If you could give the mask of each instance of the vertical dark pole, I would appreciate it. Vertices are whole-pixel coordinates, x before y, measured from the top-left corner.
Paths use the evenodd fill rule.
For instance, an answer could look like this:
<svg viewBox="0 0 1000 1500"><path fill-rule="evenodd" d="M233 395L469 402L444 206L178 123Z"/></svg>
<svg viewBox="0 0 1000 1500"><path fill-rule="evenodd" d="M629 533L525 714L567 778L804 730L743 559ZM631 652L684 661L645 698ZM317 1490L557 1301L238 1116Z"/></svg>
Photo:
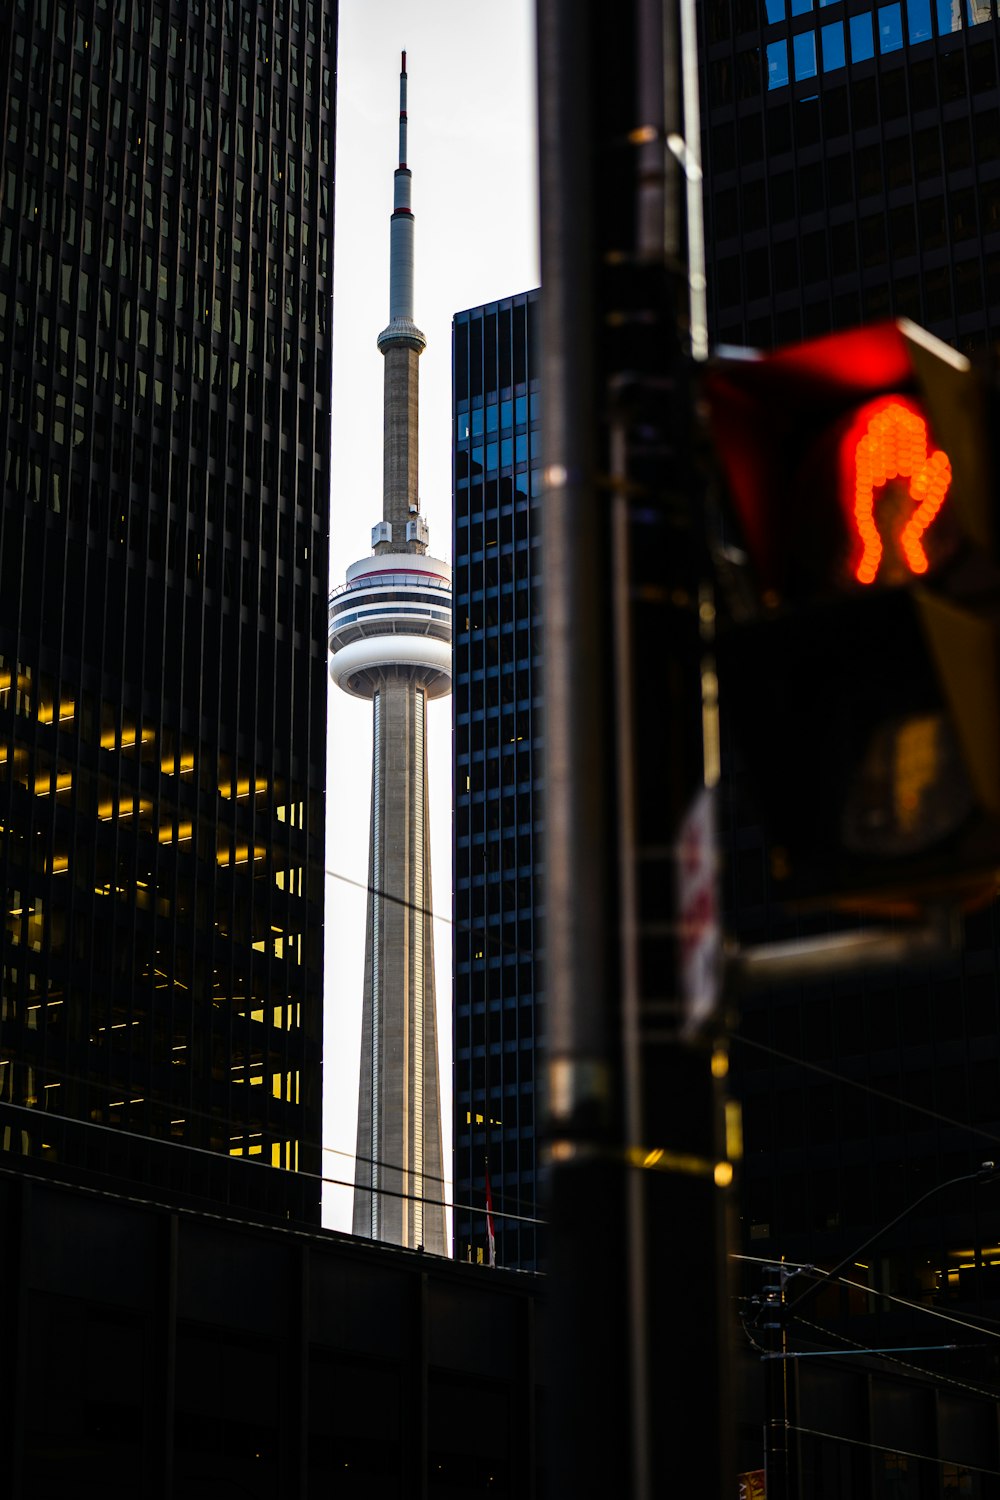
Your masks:
<svg viewBox="0 0 1000 1500"><path fill-rule="evenodd" d="M490 1218L486 1210L486 1185L492 1186L489 1169L489 1162L491 1131L491 1061L492 1027L490 1011L490 944L491 934L489 872L488 850L484 847L483 858L483 906L484 916L483 939L484 983L484 1199L483 1225L485 1239L484 1248L484 1262L489 1259L489 1236ZM472 1127L473 1140L475 1133L475 1123L473 1118Z"/></svg>
<svg viewBox="0 0 1000 1500"><path fill-rule="evenodd" d="M546 979L549 1125L547 1337L551 1358L544 1382L549 1414L548 1495L583 1497L630 1493L626 1322L627 1296L617 1014L613 999L617 992L613 738L609 636L607 630L609 529L607 495L601 484L600 394L595 329L599 273L595 245L595 164L600 148L602 8L587 0L538 0L538 33L542 284L542 390L546 473L543 544L546 825Z"/></svg>
<svg viewBox="0 0 1000 1500"><path fill-rule="evenodd" d="M8 1178L5 1195L10 1214L0 1230L4 1239L2 1255L9 1301L4 1324L4 1357L0 1381L0 1392L7 1417L8 1444L5 1465L9 1478L11 1500L19 1500L30 1492L31 1484L24 1485L27 1418L28 1364L27 1354L32 1331L29 1325L29 1304L26 1269L30 1263L30 1241L32 1185L29 1181Z"/></svg>
<svg viewBox="0 0 1000 1500"><path fill-rule="evenodd" d="M787 1358L787 1328L785 1312L785 1268L779 1265L764 1266L762 1330L764 1334L764 1346L770 1358L764 1358L765 1425L765 1479L767 1500L790 1500L794 1492L792 1485L792 1469L789 1459L789 1381L792 1376Z"/></svg>
<svg viewBox="0 0 1000 1500"><path fill-rule="evenodd" d="M686 264L688 193L680 83L683 29L673 0L538 0L545 454L544 548L550 1280L550 1494L626 1493L635 1500L671 1492L729 1498L735 1483L729 1461L724 1186L728 1181L721 1094L726 1052L720 1040L685 1033L676 889L677 853L683 816L704 785L703 702L712 697L699 665L705 609L703 543L690 444L693 416Z"/></svg>
<svg viewBox="0 0 1000 1500"><path fill-rule="evenodd" d="M180 1252L179 1215L171 1213L165 1224L164 1233L166 1242L163 1258L163 1294L159 1298L156 1339L160 1371L156 1407L156 1419L159 1425L158 1438L150 1445L160 1461L159 1491L163 1500L173 1500L175 1492L174 1479L176 1439L176 1388L178 1287Z"/></svg>

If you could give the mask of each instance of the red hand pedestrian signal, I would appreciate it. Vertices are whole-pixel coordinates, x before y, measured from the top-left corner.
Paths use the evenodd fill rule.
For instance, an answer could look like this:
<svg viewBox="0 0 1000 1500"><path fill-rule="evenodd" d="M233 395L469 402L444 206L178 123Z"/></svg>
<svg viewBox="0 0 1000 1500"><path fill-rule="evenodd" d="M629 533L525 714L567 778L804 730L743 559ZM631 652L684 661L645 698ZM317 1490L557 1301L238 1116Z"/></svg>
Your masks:
<svg viewBox="0 0 1000 1500"><path fill-rule="evenodd" d="M994 392L963 356L906 321L851 330L761 356L723 357L705 374L704 387L722 482L718 550L722 601L716 651L720 705L772 846L774 887L789 899L826 900L873 912L916 913L937 902L972 906L1000 890L1000 517Z"/></svg>
<svg viewBox="0 0 1000 1500"><path fill-rule="evenodd" d="M878 578L889 543L892 560L884 573L924 575L929 565L922 537L939 513L950 488L952 472L948 454L932 446L927 422L919 406L914 402L896 395L882 397L861 408L842 443L842 499L856 529L860 555L852 566L858 582L871 585Z"/></svg>

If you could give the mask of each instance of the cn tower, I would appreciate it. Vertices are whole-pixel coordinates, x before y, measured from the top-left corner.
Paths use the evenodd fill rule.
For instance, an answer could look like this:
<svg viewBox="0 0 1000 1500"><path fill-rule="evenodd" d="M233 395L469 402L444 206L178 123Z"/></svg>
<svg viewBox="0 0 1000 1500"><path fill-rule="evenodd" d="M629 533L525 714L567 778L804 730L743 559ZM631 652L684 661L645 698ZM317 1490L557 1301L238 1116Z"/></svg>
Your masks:
<svg viewBox="0 0 1000 1500"><path fill-rule="evenodd" d="M329 616L330 673L337 687L373 703L373 767L361 1057L353 1225L357 1235L441 1254L446 1252L434 972L426 740L426 703L451 691L451 567L428 553L428 526L420 515L418 495L418 361L427 341L413 320L414 238L410 171L407 165L406 53L400 75L399 163L394 176L394 208L390 223L390 305L388 326L377 336L384 363L383 515L372 531L373 554L349 566L346 583L331 594Z"/></svg>

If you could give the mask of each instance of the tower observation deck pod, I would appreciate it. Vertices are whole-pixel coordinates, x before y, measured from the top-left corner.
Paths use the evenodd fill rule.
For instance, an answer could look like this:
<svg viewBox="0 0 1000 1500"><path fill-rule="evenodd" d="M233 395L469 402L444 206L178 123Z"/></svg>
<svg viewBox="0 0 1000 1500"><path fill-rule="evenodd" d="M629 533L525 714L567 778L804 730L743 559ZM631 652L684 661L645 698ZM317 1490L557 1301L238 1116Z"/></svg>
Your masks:
<svg viewBox="0 0 1000 1500"><path fill-rule="evenodd" d="M356 697L374 699L381 673L388 665L408 670L431 699L450 693L452 669L452 597L450 564L425 555L388 553L355 563L348 569L347 582L331 594L329 616L330 673L334 684Z"/></svg>
<svg viewBox="0 0 1000 1500"><path fill-rule="evenodd" d="M445 1255L446 1249L434 972L425 703L451 691L452 579L450 564L428 555L428 529L418 503L418 360L427 342L413 320L414 226L406 152L406 53L400 77L399 155L390 232L390 316L377 342L384 361L383 511L372 532L373 555L353 563L329 602L330 674L336 686L373 704L373 767L361 1061L353 1220L355 1234Z"/></svg>

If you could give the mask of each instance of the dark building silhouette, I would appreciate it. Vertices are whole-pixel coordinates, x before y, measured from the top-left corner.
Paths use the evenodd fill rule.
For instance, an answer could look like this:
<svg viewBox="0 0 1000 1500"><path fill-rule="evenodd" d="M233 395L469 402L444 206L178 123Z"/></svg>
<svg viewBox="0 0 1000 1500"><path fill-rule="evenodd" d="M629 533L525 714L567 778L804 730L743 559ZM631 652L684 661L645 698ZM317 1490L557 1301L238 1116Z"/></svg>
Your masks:
<svg viewBox="0 0 1000 1500"><path fill-rule="evenodd" d="M538 1263L538 1085L544 1025L542 986L542 841L540 509L541 469L537 290L456 314L453 329L454 507L454 1114L454 1246L456 1259L489 1259L485 1209L487 1168L495 1212L496 1259L500 1265L536 1270Z"/></svg>
<svg viewBox="0 0 1000 1500"><path fill-rule="evenodd" d="M997 85L997 27L988 4L921 0L865 7L772 0L759 4L706 2L701 8L709 298L712 342L767 347L890 316L907 316L965 352L984 349L1000 329L1000 118ZM962 951L945 963L843 977L742 997L732 1060L743 1111L742 1251L753 1258L832 1266L927 1191L995 1157L1000 1134L1000 1032L997 907L992 904L965 919ZM866 1348L947 1343L941 1312L973 1321L1000 1315L1000 1186L968 1183L944 1190L883 1236L844 1273L852 1284L826 1288L792 1325L792 1338L829 1346L831 1325ZM866 1456L847 1458L844 1442L802 1437L803 1494L924 1494L923 1484L973 1492L974 1480L941 1462L964 1455L960 1442L947 1453L913 1428L910 1460L901 1457L870 1409L855 1433L875 1445ZM745 944L795 936L842 919L783 911L774 898L766 836L732 744L725 743L725 832L728 923ZM902 1367L934 1371L943 1394L970 1380L990 1392L1000 1372L993 1338L957 1330L967 1349L897 1356ZM743 1290L759 1290L761 1267L750 1267Z"/></svg>
<svg viewBox="0 0 1000 1500"><path fill-rule="evenodd" d="M1000 329L1000 115L998 111L997 30L989 0L900 0L883 6L816 5L809 0L705 0L701 10L709 302L714 342L769 347L879 318L905 315L965 351L983 346Z"/></svg>
<svg viewBox="0 0 1000 1500"><path fill-rule="evenodd" d="M11 0L0 44L3 110L0 155L0 435L5 456L0 534L0 863L5 900L0 1025L0 1148L32 1171L41 1163L299 1216L318 1215L319 1168L335 30L335 0L218 0ZM256 1171L233 1156L292 1171Z"/></svg>
<svg viewBox="0 0 1000 1500"><path fill-rule="evenodd" d="M22 1287L19 1316L5 1318L0 1394L9 1415L3 1492L12 1500L48 1500L70 1492L87 1500L140 1496L153 1500L214 1500L219 1495L326 1497L416 1496L514 1500L540 1493L538 1349L545 1315L536 1278L496 1273L332 1233L256 1223L54 1183L36 1184L0 1166L0 1267Z"/></svg>

